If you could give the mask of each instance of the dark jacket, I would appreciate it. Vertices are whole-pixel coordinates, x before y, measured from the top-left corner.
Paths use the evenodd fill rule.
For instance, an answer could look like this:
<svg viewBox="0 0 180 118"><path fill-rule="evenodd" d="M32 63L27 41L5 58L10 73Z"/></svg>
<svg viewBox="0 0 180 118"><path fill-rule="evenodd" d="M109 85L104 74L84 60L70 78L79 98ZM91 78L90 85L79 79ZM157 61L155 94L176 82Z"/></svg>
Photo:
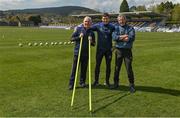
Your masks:
<svg viewBox="0 0 180 118"><path fill-rule="evenodd" d="M94 46L95 44L95 36L93 32L94 31L92 31L89 29L86 30L82 24L78 26L77 26L74 31L71 37L71 41L74 41L75 43L74 51L74 55L78 55L80 44L80 37L79 37L82 32L83 34L83 38L81 51L81 55L88 56L88 52L89 44L88 46L89 40L88 38L89 36L92 37L91 44L92 45Z"/></svg>
<svg viewBox="0 0 180 118"><path fill-rule="evenodd" d="M111 50L112 46L112 34L115 28L114 27L111 23L107 24L105 24L102 22L95 24L91 27L91 30L96 31L97 31L98 38L97 45L97 50L102 50L104 51Z"/></svg>
<svg viewBox="0 0 180 118"><path fill-rule="evenodd" d="M115 31L113 33L113 39L116 43L115 47L120 48L126 48L131 49L133 45L133 43L135 39L135 31L133 27L126 24L127 25L122 26L118 24L116 24L115 27ZM119 40L119 36L122 35L123 35L126 34L128 35L128 41L127 42Z"/></svg>

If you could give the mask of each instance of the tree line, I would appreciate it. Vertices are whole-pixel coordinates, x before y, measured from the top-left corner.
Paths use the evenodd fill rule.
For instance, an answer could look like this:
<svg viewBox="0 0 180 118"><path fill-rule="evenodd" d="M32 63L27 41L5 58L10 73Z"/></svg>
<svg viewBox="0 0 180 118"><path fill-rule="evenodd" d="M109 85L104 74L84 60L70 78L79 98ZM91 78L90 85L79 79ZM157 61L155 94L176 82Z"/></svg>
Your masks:
<svg viewBox="0 0 180 118"><path fill-rule="evenodd" d="M147 9L145 5L135 6L133 6L129 7L128 2L125 0L123 0L123 1L120 6L120 12L128 12L141 11L145 11L149 10L154 12L157 13L167 15L168 19L169 22L176 23L180 23L180 4L174 4L171 2L170 1L162 2L161 3L154 6L152 6L148 8Z"/></svg>

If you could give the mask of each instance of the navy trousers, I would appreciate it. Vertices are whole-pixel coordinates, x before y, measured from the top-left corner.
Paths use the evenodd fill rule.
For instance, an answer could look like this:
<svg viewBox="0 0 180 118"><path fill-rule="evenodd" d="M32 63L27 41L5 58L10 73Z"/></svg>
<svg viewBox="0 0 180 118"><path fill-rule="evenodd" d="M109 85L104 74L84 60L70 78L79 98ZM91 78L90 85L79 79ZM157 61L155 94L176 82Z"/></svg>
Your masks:
<svg viewBox="0 0 180 118"><path fill-rule="evenodd" d="M99 81L99 76L101 63L104 56L105 56L106 64L106 83L109 83L109 81L111 70L111 65L112 55L112 51L111 50L105 51L97 50L96 55L96 59L95 74L95 82L98 83Z"/></svg>
<svg viewBox="0 0 180 118"><path fill-rule="evenodd" d="M86 79L86 75L88 62L88 56L86 55L81 55L80 60L80 64L79 62L80 66L79 64L80 72L80 80L79 84L85 83ZM70 80L69 85L74 85L75 75L77 66L78 56L79 55L74 55L73 63L72 68Z"/></svg>

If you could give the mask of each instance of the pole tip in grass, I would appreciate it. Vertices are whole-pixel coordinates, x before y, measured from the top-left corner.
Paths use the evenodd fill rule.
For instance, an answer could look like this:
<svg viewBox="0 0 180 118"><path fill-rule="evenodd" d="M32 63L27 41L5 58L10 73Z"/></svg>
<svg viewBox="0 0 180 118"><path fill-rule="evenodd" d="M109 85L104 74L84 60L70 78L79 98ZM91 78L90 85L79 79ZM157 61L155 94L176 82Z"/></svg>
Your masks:
<svg viewBox="0 0 180 118"><path fill-rule="evenodd" d="M94 113L96 113L92 110L90 111L89 112L91 117L94 117Z"/></svg>

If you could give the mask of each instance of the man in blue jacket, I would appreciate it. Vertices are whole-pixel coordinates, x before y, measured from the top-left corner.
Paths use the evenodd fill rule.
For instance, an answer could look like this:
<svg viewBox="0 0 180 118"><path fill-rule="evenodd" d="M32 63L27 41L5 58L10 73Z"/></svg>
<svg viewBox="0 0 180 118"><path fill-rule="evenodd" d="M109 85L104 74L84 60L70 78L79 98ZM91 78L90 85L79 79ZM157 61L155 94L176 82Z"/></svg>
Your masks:
<svg viewBox="0 0 180 118"><path fill-rule="evenodd" d="M135 32L134 28L126 24L126 17L122 15L119 15L118 18L118 23L115 27L115 31L113 33L113 39L116 43L115 48L116 46L115 59L115 64L114 81L114 86L116 89L119 85L119 75L123 60L124 60L128 76L130 89L130 92L135 92L134 83L134 75L132 67L132 59L133 61L132 51L133 43L135 39Z"/></svg>
<svg viewBox="0 0 180 118"><path fill-rule="evenodd" d="M86 87L85 81L86 79L86 75L89 55L88 48L89 50L89 46L88 44L90 39L91 41L91 45L95 46L95 36L94 34L90 29L92 22L91 18L87 16L87 17L84 18L83 22L84 23L76 27L73 34L72 33L71 41L74 41L75 43L74 52L74 56L72 70L70 79L69 84L69 90L72 90L74 85L75 76L77 64L79 50L80 44L80 40L82 36L82 44L80 60L80 69L81 67L80 76L80 86L82 87Z"/></svg>
<svg viewBox="0 0 180 118"><path fill-rule="evenodd" d="M109 24L109 15L108 13L104 13L102 17L102 22L95 24L91 27L92 30L97 32L98 38L97 44L96 57L95 75L95 80L93 85L96 86L99 84L99 80L100 66L103 58L105 55L106 65L106 85L109 86L110 86L109 80L110 76L111 68L112 50L112 34L115 28L114 27L110 22Z"/></svg>

